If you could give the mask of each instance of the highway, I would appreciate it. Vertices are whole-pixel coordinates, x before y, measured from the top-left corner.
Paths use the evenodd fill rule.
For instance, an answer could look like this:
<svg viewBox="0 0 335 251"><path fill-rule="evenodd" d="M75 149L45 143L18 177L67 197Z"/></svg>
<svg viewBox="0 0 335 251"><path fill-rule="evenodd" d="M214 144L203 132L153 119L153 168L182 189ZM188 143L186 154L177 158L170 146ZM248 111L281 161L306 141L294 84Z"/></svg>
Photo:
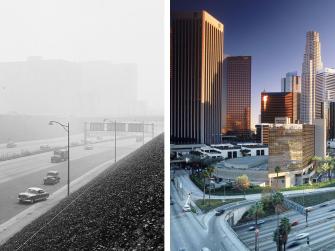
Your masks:
<svg viewBox="0 0 335 251"><path fill-rule="evenodd" d="M171 196L174 202L171 206L171 211L170 234L171 238L170 243L171 251L186 251L201 250L204 246L214 251L226 251L221 243L225 241L225 235L222 229L222 224L224 220L224 215L220 216L216 216L212 212L207 219L203 219L202 216L196 215L190 212L183 212L182 208L186 200L180 200L178 193L174 185L171 184Z"/></svg>
<svg viewBox="0 0 335 251"><path fill-rule="evenodd" d="M310 245L311 250L328 250L335 247L335 201L330 201L326 207L314 206L314 210L308 214L308 227L306 227L305 216L295 211L291 210L280 215L280 219L285 216L289 218L290 222L296 221L300 222L297 226L293 226L287 242L287 249L292 251L297 250L301 250L302 247L307 245L306 243L306 239L300 240L298 246L290 248L290 244L294 241L296 235L303 233L309 233ZM276 217L271 217L266 219L265 223L261 225L259 235L259 250L276 250L276 245L273 239L273 233L277 225ZM234 228L234 229L242 241L248 245L249 248L253 249L255 244L255 231L248 231L248 227L254 223L248 223Z"/></svg>
<svg viewBox="0 0 335 251"><path fill-rule="evenodd" d="M52 152L47 153L39 154L1 162L0 163L0 224L8 220L30 206L26 204L19 204L17 200L18 193L24 191L29 187L36 186L44 189L51 194L67 184L67 162L55 163L51 163L50 159ZM83 146L74 147L70 148L70 180L74 180L100 164L109 160L114 159L114 141L109 141L100 143L93 144L93 150L85 150ZM117 156L122 156L130 153L143 144L142 142L136 142L135 138L127 139L117 139ZM43 178L49 170L55 170L59 171L61 179L60 183L53 185L43 185ZM146 138L148 141L150 138Z"/></svg>

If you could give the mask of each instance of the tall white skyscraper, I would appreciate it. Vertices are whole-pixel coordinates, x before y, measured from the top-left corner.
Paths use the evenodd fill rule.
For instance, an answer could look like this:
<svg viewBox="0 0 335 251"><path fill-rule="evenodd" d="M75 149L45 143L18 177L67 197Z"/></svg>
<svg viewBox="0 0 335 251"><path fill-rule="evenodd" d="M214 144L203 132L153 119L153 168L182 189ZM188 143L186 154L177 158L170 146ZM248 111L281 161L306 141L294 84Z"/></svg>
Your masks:
<svg viewBox="0 0 335 251"><path fill-rule="evenodd" d="M316 73L321 70L322 70L323 66L321 58L321 45L320 40L319 33L314 31L308 31L306 35L306 43L304 55L304 60L302 66L302 82L301 105L301 121L304 123L313 124L316 117L316 92L319 92L319 88L316 84Z"/></svg>
<svg viewBox="0 0 335 251"><path fill-rule="evenodd" d="M285 74L287 75L281 79L281 92L296 92L300 93L301 91L301 77L299 76L298 75L297 71L293 72L289 72Z"/></svg>

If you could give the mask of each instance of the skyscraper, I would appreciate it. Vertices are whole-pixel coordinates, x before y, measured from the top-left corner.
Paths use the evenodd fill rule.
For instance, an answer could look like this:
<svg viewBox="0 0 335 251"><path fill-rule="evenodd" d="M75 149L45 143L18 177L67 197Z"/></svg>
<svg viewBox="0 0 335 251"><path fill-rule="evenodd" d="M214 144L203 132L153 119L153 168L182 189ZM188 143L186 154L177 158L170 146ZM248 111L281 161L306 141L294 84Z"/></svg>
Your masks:
<svg viewBox="0 0 335 251"><path fill-rule="evenodd" d="M329 68L325 68L317 72L316 77L316 90L315 94L316 110L316 118L324 118L327 114L328 103L330 100L334 101L335 97L335 69Z"/></svg>
<svg viewBox="0 0 335 251"><path fill-rule="evenodd" d="M297 74L296 70L295 72L288 72L285 77L284 76L281 80L281 92L301 92L301 77L297 75Z"/></svg>
<svg viewBox="0 0 335 251"><path fill-rule="evenodd" d="M317 71L321 70L323 66L321 59L321 46L320 42L319 33L314 31L308 31L306 35L306 43L304 55L304 60L302 66L302 80L301 111L301 122L306 123L313 124L316 117L316 93L320 91L320 87L316 86L316 75Z"/></svg>
<svg viewBox="0 0 335 251"><path fill-rule="evenodd" d="M222 72L224 32L224 27L222 23L217 20L205 11L199 12L177 13L171 14L171 58L170 89L170 137L172 143L204 143L208 144L221 142L221 137L220 133L221 127Z"/></svg>
<svg viewBox="0 0 335 251"><path fill-rule="evenodd" d="M251 101L251 56L234 56L225 58L224 63L224 71L223 94L223 133L244 137L248 137L250 134L250 121L251 113L250 115Z"/></svg>

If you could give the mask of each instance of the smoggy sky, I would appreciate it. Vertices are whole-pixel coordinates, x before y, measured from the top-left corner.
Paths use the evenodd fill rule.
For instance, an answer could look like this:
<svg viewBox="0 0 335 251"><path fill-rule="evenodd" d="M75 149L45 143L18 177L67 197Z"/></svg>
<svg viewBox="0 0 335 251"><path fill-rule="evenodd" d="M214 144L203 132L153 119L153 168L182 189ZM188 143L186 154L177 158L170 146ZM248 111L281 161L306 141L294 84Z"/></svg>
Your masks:
<svg viewBox="0 0 335 251"><path fill-rule="evenodd" d="M137 63L138 81L138 98L145 101L151 114L163 115L163 103L164 98L163 87L163 69L164 65L163 58L164 38L163 34L164 20L164 1L150 0L139 1L125 0L120 1L98 0L2 0L0 4L0 28L1 32L0 47L0 62L15 61L25 61L28 56L41 56L45 59L61 59L71 61L78 61L105 60L115 63ZM47 113L47 104L38 104L38 98L31 97L32 107L46 107L44 111L33 111L30 113ZM4 98L9 102L11 98L4 88L0 88L0 98ZM76 87L68 87L69 95L75 97ZM104 114L108 114L108 104L105 111L99 111ZM15 104L16 112L22 112ZM13 90L9 93L21 92L19 90ZM10 83L6 83L6 87L10 89ZM26 113L27 107L21 109ZM58 112L65 114L62 110ZM67 103L62 105L66 107Z"/></svg>
<svg viewBox="0 0 335 251"><path fill-rule="evenodd" d="M301 74L305 41L305 35L308 30L314 30L320 32L322 62L323 61L325 67L335 67L335 0L329 0L215 0L208 1L198 0L183 0L185 1L171 0L171 10L193 11L202 10L206 10L224 24L224 51L225 55L248 55L252 56L252 118L253 124L258 122L258 117L260 113L260 92L265 89L267 91L280 91L280 79L289 71L297 71Z"/></svg>

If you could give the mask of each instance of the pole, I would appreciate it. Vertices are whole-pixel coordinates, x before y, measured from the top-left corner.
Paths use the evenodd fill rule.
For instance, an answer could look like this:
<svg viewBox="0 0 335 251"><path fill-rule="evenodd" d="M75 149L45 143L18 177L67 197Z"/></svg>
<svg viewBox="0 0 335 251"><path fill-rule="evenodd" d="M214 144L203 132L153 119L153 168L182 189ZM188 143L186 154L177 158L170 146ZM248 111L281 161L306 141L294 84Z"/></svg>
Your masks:
<svg viewBox="0 0 335 251"><path fill-rule="evenodd" d="M144 127L144 120L143 123L143 146L145 142L145 138Z"/></svg>
<svg viewBox="0 0 335 251"><path fill-rule="evenodd" d="M67 127L68 131L68 182L67 182L68 187L67 191L68 189L67 193L69 194L67 194L69 197L70 192L70 132L69 121Z"/></svg>
<svg viewBox="0 0 335 251"><path fill-rule="evenodd" d="M115 129L114 127L115 131L115 136L114 134L115 140L114 139L115 143L114 141L115 144L115 148L114 146L115 150L115 154L114 152L115 158L115 164L116 162L116 157L117 159L116 154L116 119L115 122L115 127L114 125Z"/></svg>

